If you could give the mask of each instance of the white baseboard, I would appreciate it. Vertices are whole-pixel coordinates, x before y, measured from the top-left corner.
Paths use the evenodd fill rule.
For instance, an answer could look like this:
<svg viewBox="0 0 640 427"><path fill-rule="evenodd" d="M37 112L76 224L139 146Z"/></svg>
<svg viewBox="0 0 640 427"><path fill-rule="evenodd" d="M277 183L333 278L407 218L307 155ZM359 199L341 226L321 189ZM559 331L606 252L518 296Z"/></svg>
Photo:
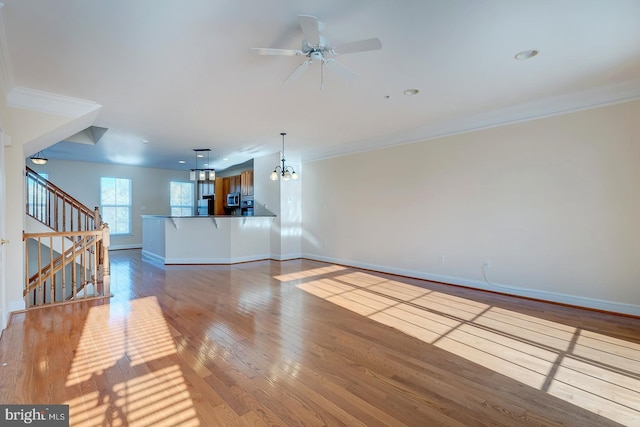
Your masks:
<svg viewBox="0 0 640 427"><path fill-rule="evenodd" d="M142 257L163 264L165 263L165 258L151 252L142 249L141 253Z"/></svg>
<svg viewBox="0 0 640 427"><path fill-rule="evenodd" d="M135 249L142 249L142 245L140 244L132 244L130 245L111 245L109 248L109 250L116 250Z"/></svg>
<svg viewBox="0 0 640 427"><path fill-rule="evenodd" d="M279 261L284 261L296 259L300 259L302 254L298 253L291 253L289 254L271 255L270 258Z"/></svg>
<svg viewBox="0 0 640 427"><path fill-rule="evenodd" d="M301 256L308 259L344 265L403 276L439 282L471 288L530 298L580 307L636 316L640 316L640 306L614 301L602 300L567 294L552 292L493 283L472 279L436 274L420 271L403 269L387 266L377 265L354 261L334 258L305 253Z"/></svg>
<svg viewBox="0 0 640 427"><path fill-rule="evenodd" d="M213 258L209 257L197 258L166 258L150 252L142 250L142 256L154 261L164 264L170 265L173 264L187 265L192 264L233 264L270 259L270 254L263 254L239 257L227 258Z"/></svg>

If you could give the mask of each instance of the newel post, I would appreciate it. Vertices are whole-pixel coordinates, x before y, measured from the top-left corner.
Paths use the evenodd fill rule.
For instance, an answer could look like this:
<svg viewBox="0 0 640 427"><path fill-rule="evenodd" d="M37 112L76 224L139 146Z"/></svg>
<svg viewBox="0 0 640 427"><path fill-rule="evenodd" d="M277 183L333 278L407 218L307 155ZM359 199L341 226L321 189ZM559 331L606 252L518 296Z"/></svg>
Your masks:
<svg viewBox="0 0 640 427"><path fill-rule="evenodd" d="M97 205L94 209L94 229L100 229L100 228L102 224L102 220L100 214L99 208Z"/></svg>
<svg viewBox="0 0 640 427"><path fill-rule="evenodd" d="M110 288L110 264L109 257L110 235L109 227L107 223L102 223L101 227L102 231L102 235L103 257L102 261L103 275L103 296L107 297L111 297Z"/></svg>

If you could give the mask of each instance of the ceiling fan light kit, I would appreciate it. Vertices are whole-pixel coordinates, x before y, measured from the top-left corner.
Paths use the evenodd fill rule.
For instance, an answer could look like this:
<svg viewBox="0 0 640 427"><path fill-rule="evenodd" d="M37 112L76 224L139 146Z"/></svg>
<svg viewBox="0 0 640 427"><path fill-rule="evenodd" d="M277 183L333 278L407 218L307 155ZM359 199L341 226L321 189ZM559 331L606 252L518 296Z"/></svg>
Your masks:
<svg viewBox="0 0 640 427"><path fill-rule="evenodd" d="M303 74L312 62L320 62L320 74L321 72L320 90L323 90L324 68L328 67L345 78L355 78L357 74L342 64L331 57L334 56L347 54L382 49L381 41L377 38L372 38L344 44L336 47L329 45L326 41L325 37L320 34L321 24L316 17L307 15L299 15L298 21L304 35L300 50L290 49L266 48L252 48L251 50L260 55L301 56L308 58L303 62L286 77L284 83L293 80Z"/></svg>

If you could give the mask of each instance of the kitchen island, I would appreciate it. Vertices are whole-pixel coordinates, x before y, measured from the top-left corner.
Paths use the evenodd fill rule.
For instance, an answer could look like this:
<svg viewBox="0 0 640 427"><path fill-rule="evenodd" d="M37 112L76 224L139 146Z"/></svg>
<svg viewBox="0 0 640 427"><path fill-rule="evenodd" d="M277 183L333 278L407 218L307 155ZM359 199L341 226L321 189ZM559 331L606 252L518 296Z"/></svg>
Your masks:
<svg viewBox="0 0 640 427"><path fill-rule="evenodd" d="M142 215L142 252L143 256L165 264L229 264L266 259L270 258L270 242L271 226L276 216L199 216L181 217L150 215Z"/></svg>

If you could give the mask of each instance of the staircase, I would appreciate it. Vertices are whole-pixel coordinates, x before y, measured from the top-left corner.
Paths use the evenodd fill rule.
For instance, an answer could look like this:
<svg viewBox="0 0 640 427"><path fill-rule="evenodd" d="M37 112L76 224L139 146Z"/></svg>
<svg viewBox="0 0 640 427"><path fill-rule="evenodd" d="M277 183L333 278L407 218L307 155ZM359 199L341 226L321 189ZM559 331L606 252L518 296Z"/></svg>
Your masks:
<svg viewBox="0 0 640 427"><path fill-rule="evenodd" d="M25 244L25 283L23 294L27 308L63 303L84 298L110 296L110 279L108 249L110 244L108 224L102 222L98 208L90 209L44 178L31 169L26 167L26 214L42 226L43 232L22 233Z"/></svg>

